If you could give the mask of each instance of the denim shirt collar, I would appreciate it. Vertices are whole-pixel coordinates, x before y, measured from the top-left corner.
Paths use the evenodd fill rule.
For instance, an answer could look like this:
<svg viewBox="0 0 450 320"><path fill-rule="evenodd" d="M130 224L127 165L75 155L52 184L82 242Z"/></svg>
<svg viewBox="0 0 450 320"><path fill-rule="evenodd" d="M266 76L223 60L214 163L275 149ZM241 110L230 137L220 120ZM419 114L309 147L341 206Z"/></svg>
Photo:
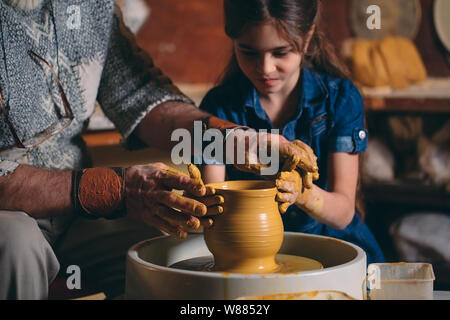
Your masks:
<svg viewBox="0 0 450 320"><path fill-rule="evenodd" d="M329 93L324 81L317 72L313 71L307 67L302 67L301 78L301 98L299 104L299 109L297 115L297 119L299 118L302 112L303 108L310 108L322 104L328 97ZM259 101L258 93L255 87L247 80L248 83L246 87L247 89L245 93L247 97L243 106L243 111L246 108L254 109L256 113L260 118L265 119L266 115Z"/></svg>

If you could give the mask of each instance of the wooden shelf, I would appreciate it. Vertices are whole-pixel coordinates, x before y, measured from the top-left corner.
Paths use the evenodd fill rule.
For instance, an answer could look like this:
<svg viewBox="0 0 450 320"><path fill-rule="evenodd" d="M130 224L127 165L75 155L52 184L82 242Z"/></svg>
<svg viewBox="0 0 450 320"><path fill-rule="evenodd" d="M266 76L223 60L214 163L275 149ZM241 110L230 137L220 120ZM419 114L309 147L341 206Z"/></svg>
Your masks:
<svg viewBox="0 0 450 320"><path fill-rule="evenodd" d="M411 85L404 89L396 90L388 86L384 87L371 88L362 86L358 86L363 98L366 112L399 112L403 113L407 112L412 113L450 113L450 77L443 77L441 78L428 78L423 82Z"/></svg>
<svg viewBox="0 0 450 320"><path fill-rule="evenodd" d="M363 97L364 101L365 111L370 112L387 112L430 113L446 113L450 114L450 99L415 98L390 98L368 97Z"/></svg>
<svg viewBox="0 0 450 320"><path fill-rule="evenodd" d="M401 181L395 181L390 183L366 182L362 182L362 191L367 202L379 204L384 203L388 203L412 206L429 206L450 209L450 193L446 191L444 187L438 187L418 182L413 182L409 183Z"/></svg>
<svg viewBox="0 0 450 320"><path fill-rule="evenodd" d="M114 145L118 145L122 138L122 136L115 130L108 130L104 131L89 131L83 134L82 135L82 136L88 147L109 146Z"/></svg>

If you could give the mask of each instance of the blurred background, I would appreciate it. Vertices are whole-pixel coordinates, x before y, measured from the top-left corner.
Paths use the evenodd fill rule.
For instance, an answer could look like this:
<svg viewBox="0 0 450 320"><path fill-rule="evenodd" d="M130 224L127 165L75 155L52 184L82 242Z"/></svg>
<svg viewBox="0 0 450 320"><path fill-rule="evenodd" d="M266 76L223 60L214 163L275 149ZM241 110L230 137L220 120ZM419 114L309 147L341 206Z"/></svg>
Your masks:
<svg viewBox="0 0 450 320"><path fill-rule="evenodd" d="M324 0L321 28L352 71L353 81L357 84L364 99L367 125L370 137L368 148L361 163L362 191L366 207L365 218L381 245L388 261L409 261L432 262L436 276L435 289L450 290L450 29L450 0ZM222 0L119 0L126 23L136 35L138 44L153 57L155 63L189 96L198 104L219 76L231 52L231 46L223 31ZM90 148L96 166L116 166L161 161L171 164L169 154L153 149L130 152L123 151L118 144L120 138L98 109L84 137ZM381 9L381 30L367 29L367 6L377 4Z"/></svg>

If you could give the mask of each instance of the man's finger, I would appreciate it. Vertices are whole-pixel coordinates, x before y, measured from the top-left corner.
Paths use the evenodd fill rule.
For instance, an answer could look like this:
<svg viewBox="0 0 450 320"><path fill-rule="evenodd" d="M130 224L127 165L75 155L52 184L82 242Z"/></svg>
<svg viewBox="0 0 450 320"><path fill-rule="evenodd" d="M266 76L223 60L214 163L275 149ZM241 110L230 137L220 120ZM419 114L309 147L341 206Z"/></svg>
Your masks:
<svg viewBox="0 0 450 320"><path fill-rule="evenodd" d="M282 171L293 171L297 166L300 161L300 156L297 154L293 154L292 156L287 158L284 163L282 169Z"/></svg>
<svg viewBox="0 0 450 320"><path fill-rule="evenodd" d="M198 193L203 193L205 186L203 182L201 177L201 173L197 166L196 166L193 164L188 164L188 170L190 178L197 182L196 188Z"/></svg>
<svg viewBox="0 0 450 320"><path fill-rule="evenodd" d="M206 192L206 188L200 182L193 179L185 175L176 174L165 172L160 179L160 181L164 186L175 189L180 190L185 190L189 193L195 196L200 196L198 197L204 196Z"/></svg>
<svg viewBox="0 0 450 320"><path fill-rule="evenodd" d="M179 210L184 213L189 214L196 216L202 216L206 215L207 211L207 207L200 202L190 198L184 197L176 193L163 190L159 190L152 193L152 198L156 200L158 203L162 204L167 207L173 208Z"/></svg>
<svg viewBox="0 0 450 320"><path fill-rule="evenodd" d="M182 239L186 238L187 237L187 233L180 228L172 225L160 217L156 215L153 214L155 213L149 213L147 214L143 214L141 218L145 221L144 222L151 226L153 226L167 233L172 236Z"/></svg>
<svg viewBox="0 0 450 320"><path fill-rule="evenodd" d="M208 207L207 214L207 216L211 216L218 215L222 214L224 210L223 206L221 206L217 205L219 206L214 206Z"/></svg>
<svg viewBox="0 0 450 320"><path fill-rule="evenodd" d="M265 168L270 168L268 167L270 166L259 163L254 164L248 163L244 164L234 164L235 168L236 168L241 171L246 172L254 173L257 174L261 174L261 170Z"/></svg>
<svg viewBox="0 0 450 320"><path fill-rule="evenodd" d="M202 203L208 207L222 204L224 203L224 199L223 196L219 195L212 195L214 196L196 197L191 197L194 199Z"/></svg>
<svg viewBox="0 0 450 320"><path fill-rule="evenodd" d="M155 214L166 221L171 225L176 226L182 229L186 227L191 228L195 230L200 227L200 220L193 216L187 215L181 212L176 211L170 208L167 208L160 206L158 211Z"/></svg>
<svg viewBox="0 0 450 320"><path fill-rule="evenodd" d="M213 224L213 219L209 218L199 218L201 226L208 228L212 226Z"/></svg>

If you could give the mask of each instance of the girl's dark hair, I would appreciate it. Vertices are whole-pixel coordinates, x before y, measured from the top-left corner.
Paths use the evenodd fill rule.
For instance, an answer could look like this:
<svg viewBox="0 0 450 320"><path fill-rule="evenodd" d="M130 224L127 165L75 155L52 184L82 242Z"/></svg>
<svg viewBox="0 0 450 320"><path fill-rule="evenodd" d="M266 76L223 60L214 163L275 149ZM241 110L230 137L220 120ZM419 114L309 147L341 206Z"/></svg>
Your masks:
<svg viewBox="0 0 450 320"><path fill-rule="evenodd" d="M321 0L224 0L224 10L225 32L229 38L234 39L238 38L247 27L265 23L273 23L286 38L299 52L303 52L303 40L314 25L316 29L311 39L307 52L304 52L303 64L311 67L315 70L326 73L334 77L345 78L349 76L348 70L338 57L333 46L326 40L324 34L318 29L318 25L321 8ZM221 84L233 78L240 72L234 52L233 52L230 62L219 80Z"/></svg>
<svg viewBox="0 0 450 320"><path fill-rule="evenodd" d="M350 78L350 71L339 58L334 48L319 29L320 16L322 7L321 0L224 0L224 10L225 32L230 39L238 39L247 27L265 23L272 23L299 52L303 52L304 56L302 60L303 64L315 70L337 78ZM218 80L219 84L231 81L237 76L242 75L234 51L224 72ZM360 178L358 181L356 207L363 219L365 215L365 209L360 186ZM303 41L314 25L315 30L306 53L303 49L304 45Z"/></svg>

